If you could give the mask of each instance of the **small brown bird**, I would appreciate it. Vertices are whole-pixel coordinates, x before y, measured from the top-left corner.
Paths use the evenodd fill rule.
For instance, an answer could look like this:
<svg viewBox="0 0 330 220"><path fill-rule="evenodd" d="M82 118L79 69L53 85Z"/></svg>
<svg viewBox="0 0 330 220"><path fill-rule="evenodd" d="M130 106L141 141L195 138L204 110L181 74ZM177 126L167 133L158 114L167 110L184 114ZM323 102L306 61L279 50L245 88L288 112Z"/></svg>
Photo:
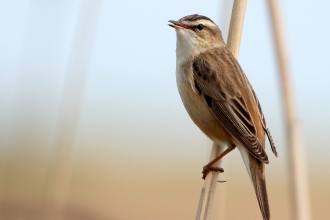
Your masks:
<svg viewBox="0 0 330 220"><path fill-rule="evenodd" d="M223 172L222 168L212 167L215 162L237 147L241 154L247 170L253 184L263 218L265 220L270 220L270 214L265 179L264 165L269 163L267 155L265 151L265 134L267 135L273 152L277 157L276 149L268 128L257 97L251 85L239 64L225 44L223 40L221 32L217 25L210 18L195 14L184 17L177 21L170 20L169 26L175 28L177 37L176 60L176 77L178 89L183 103L188 113L193 121L202 131L206 135L216 144L221 145L225 144L228 148L210 163L203 167L203 177L204 179L209 171L218 171Z"/></svg>

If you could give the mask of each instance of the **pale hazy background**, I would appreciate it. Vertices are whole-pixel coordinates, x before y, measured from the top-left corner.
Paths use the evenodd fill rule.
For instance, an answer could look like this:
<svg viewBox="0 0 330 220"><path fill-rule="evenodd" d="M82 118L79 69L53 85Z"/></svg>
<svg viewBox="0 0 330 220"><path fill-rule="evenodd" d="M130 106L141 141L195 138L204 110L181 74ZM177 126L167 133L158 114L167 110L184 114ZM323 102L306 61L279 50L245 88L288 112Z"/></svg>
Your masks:
<svg viewBox="0 0 330 220"><path fill-rule="evenodd" d="M81 98L76 100L77 110L74 115L72 135L72 166L65 218L70 219L159 220L177 220L194 219L203 182L201 172L208 159L211 144L192 122L184 109L177 91L175 79L175 52L176 38L174 30L167 26L168 20L176 20L186 15L196 13L208 16L220 26L226 39L230 12L222 9L231 5L231 0L205 1L162 1L54 0L50 1L34 0L0 0L0 219L38 219L43 204L49 168L56 152L55 146L59 125L61 101L65 96L65 82L72 68L83 73L77 87ZM330 217L330 147L330 57L330 1L295 1L283 1L284 15L290 61L307 159L313 219L321 220ZM266 169L272 219L291 219L288 192L285 134L282 111L282 105L271 29L266 1L248 1L239 60L258 96L278 150L279 158L273 156L268 144L267 152L271 162ZM237 150L225 157L224 165L225 173L219 177L227 183L220 184L213 215L214 219L261 219L258 204L239 154ZM90 15L97 24L86 34L79 24L88 24ZM83 53L74 46L87 36L91 43L81 46ZM85 53L84 58L72 63L73 58ZM69 87L74 94L76 87Z"/></svg>

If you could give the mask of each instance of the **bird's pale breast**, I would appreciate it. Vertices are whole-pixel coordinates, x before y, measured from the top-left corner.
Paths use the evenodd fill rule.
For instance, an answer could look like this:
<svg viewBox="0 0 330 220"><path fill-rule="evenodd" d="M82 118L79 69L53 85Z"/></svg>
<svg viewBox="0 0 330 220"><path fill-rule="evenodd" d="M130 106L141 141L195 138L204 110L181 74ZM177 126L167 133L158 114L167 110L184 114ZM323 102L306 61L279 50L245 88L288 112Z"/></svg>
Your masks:
<svg viewBox="0 0 330 220"><path fill-rule="evenodd" d="M176 77L179 93L186 110L193 121L202 131L206 135L212 140L216 142L218 141L229 142L233 141L231 137L225 129L223 128L200 95L192 89L194 87L192 86L193 78L192 69L189 64L183 64L179 66L178 65L177 70Z"/></svg>

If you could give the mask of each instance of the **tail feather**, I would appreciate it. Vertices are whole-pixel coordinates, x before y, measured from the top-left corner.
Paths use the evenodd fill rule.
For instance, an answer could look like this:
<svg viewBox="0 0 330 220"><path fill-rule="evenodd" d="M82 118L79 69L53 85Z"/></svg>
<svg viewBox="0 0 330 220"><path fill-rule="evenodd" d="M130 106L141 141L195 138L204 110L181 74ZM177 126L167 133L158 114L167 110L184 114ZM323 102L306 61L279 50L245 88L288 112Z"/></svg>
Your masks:
<svg viewBox="0 0 330 220"><path fill-rule="evenodd" d="M270 213L268 200L264 170L264 164L255 158L251 155L243 148L238 147L242 156L244 162L249 175L252 182L259 205L262 215L264 220L269 220L270 218Z"/></svg>
<svg viewBox="0 0 330 220"><path fill-rule="evenodd" d="M270 213L268 199L267 193L266 184L264 176L258 174L252 177L254 180L252 181L254 186L255 191L258 201L261 212L264 220L269 220L270 218ZM259 163L262 163L258 161L256 161ZM260 164L263 166L264 166L264 164Z"/></svg>

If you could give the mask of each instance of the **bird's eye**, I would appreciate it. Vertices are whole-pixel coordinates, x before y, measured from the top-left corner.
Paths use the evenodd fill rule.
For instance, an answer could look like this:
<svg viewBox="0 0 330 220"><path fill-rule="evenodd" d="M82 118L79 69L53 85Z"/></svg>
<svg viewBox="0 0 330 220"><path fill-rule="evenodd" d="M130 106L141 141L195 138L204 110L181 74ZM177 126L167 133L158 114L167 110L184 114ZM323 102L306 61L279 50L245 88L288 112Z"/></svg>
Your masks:
<svg viewBox="0 0 330 220"><path fill-rule="evenodd" d="M204 29L204 25L202 24L198 24L197 27L198 30L200 31Z"/></svg>

